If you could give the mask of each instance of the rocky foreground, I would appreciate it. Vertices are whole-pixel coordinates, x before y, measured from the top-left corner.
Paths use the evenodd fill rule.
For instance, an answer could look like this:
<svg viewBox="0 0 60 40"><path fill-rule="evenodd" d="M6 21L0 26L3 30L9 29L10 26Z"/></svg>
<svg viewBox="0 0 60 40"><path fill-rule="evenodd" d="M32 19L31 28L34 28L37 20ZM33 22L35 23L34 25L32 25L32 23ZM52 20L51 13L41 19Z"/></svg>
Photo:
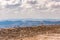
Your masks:
<svg viewBox="0 0 60 40"><path fill-rule="evenodd" d="M60 40L60 25L45 25L47 26L41 25L43 26L39 26L29 27L21 27L9 28L1 28L0 31L0 40Z"/></svg>

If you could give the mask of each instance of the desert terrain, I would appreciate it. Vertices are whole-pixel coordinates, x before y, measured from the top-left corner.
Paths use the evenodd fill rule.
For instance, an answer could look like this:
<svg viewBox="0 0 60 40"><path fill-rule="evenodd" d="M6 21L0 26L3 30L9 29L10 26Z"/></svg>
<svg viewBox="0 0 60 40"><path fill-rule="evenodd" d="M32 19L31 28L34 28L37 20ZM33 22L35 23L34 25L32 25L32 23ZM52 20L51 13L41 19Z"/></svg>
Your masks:
<svg viewBox="0 0 60 40"><path fill-rule="evenodd" d="M20 27L8 28L0 28L0 40L60 40L60 25L40 25L42 26L38 26L28 27Z"/></svg>

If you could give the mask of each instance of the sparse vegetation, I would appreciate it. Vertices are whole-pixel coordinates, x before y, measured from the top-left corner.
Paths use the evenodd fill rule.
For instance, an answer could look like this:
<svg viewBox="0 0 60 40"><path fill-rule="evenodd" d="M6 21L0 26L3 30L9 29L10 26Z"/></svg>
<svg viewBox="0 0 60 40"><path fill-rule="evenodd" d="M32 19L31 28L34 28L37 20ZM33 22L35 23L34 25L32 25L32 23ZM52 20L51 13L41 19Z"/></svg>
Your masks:
<svg viewBox="0 0 60 40"><path fill-rule="evenodd" d="M50 34L60 34L60 25L46 25L48 26L41 25L43 26L31 27L20 27L10 28L0 29L0 38L1 40L4 39L8 39L6 40L10 39L21 38L19 39L29 37L33 37L37 35L41 35Z"/></svg>

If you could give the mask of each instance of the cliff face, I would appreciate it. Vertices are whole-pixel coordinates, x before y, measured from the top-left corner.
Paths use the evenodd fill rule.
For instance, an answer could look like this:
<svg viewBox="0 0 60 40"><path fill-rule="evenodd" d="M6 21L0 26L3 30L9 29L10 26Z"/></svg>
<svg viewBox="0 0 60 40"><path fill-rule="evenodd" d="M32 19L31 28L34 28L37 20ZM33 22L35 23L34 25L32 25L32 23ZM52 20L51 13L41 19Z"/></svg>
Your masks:
<svg viewBox="0 0 60 40"><path fill-rule="evenodd" d="M52 38L51 37L53 37L53 39L55 39L58 38L59 40L60 36L57 36L60 35L60 25L50 25L50 26L47 25L47 26L37 26L37 27L16 27L16 28L5 28L5 29L0 29L0 40L40 40L40 39L43 40L43 39L45 40L45 39L48 40L49 39L50 40L51 39L52 40ZM55 34L57 34L56 36ZM58 37L59 37L59 38ZM49 38L50 38L50 39Z"/></svg>

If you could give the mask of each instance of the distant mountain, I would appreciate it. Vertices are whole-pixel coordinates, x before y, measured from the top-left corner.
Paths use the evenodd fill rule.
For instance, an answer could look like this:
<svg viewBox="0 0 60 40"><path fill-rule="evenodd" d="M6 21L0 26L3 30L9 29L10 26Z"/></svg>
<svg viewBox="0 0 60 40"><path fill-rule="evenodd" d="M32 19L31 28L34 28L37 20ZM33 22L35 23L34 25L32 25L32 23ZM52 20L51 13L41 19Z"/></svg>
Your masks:
<svg viewBox="0 0 60 40"><path fill-rule="evenodd" d="M30 20L26 20L22 21L23 20L19 20L15 21L0 21L0 28L3 27L1 28L8 27L13 27L17 26L24 27L36 26L43 25L51 25L56 24L60 24L60 21L53 21L47 20L39 21L35 20L37 21Z"/></svg>
<svg viewBox="0 0 60 40"><path fill-rule="evenodd" d="M60 21L43 21L44 24L52 24L50 25L55 24L60 24Z"/></svg>

